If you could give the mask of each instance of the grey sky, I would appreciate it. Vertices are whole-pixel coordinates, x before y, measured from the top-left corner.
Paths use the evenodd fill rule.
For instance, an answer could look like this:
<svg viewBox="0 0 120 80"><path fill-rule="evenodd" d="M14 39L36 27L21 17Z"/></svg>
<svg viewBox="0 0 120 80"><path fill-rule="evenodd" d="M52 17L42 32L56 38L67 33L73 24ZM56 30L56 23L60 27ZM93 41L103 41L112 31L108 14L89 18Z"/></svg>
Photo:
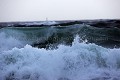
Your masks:
<svg viewBox="0 0 120 80"><path fill-rule="evenodd" d="M50 20L72 20L89 19L120 19L120 0L0 0L0 22L13 21L34 21L45 20L47 17Z"/></svg>

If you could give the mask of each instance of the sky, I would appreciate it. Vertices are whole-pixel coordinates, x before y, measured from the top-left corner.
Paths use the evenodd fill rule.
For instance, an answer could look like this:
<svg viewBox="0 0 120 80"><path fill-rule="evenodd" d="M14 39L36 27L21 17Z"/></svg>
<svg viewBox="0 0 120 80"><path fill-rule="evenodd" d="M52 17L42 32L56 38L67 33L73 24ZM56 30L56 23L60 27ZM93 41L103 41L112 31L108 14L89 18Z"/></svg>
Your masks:
<svg viewBox="0 0 120 80"><path fill-rule="evenodd" d="M48 19L49 20L76 20L93 19L120 19L120 0L0 0L0 22L4 22L19 21L45 21L47 17Z"/></svg>

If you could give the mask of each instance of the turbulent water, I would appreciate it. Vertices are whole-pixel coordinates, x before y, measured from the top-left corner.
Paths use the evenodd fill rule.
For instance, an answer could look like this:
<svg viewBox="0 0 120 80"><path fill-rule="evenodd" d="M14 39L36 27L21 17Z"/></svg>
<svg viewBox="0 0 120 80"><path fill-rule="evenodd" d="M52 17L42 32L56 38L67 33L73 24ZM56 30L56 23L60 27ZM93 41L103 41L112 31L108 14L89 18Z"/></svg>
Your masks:
<svg viewBox="0 0 120 80"><path fill-rule="evenodd" d="M106 29L102 28L97 28L87 25L82 24L78 24L76 25L66 26L62 27L58 26L44 27L8 27L0 29L0 80L120 80L120 50L119 46L120 44L120 40L119 36L120 34L120 30L117 28L110 28Z"/></svg>

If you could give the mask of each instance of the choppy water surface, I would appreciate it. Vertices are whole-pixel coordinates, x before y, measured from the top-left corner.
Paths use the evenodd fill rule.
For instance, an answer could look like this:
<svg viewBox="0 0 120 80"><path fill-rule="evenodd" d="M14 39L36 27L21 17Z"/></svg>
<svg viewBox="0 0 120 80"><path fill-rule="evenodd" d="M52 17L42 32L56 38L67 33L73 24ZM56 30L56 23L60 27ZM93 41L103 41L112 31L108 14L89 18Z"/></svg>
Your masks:
<svg viewBox="0 0 120 80"><path fill-rule="evenodd" d="M102 28L98 28L87 25L81 24L76 24L78 25L73 25L61 27L56 26L46 27L8 27L0 29L0 80L120 80L120 47L119 49L120 41L120 29L116 28L107 28L109 29Z"/></svg>

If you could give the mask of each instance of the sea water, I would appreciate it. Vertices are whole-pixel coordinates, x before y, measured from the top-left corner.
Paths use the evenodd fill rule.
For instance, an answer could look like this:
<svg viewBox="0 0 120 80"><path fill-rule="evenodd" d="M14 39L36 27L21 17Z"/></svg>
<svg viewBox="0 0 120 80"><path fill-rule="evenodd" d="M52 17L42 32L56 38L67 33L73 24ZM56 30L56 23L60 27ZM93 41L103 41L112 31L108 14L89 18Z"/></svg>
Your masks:
<svg viewBox="0 0 120 80"><path fill-rule="evenodd" d="M80 36L78 35L75 36L71 46L69 45L59 44L57 49L49 49L33 47L29 44L35 40L29 41L27 41L26 36L22 33L19 31L5 29L5 30L0 32L0 40L1 38L0 45L0 80L120 80L120 48L114 48L112 49L99 46L93 43L87 43L87 41L82 41ZM14 34L15 35L10 35L10 34ZM20 39L23 38L25 39Z"/></svg>

